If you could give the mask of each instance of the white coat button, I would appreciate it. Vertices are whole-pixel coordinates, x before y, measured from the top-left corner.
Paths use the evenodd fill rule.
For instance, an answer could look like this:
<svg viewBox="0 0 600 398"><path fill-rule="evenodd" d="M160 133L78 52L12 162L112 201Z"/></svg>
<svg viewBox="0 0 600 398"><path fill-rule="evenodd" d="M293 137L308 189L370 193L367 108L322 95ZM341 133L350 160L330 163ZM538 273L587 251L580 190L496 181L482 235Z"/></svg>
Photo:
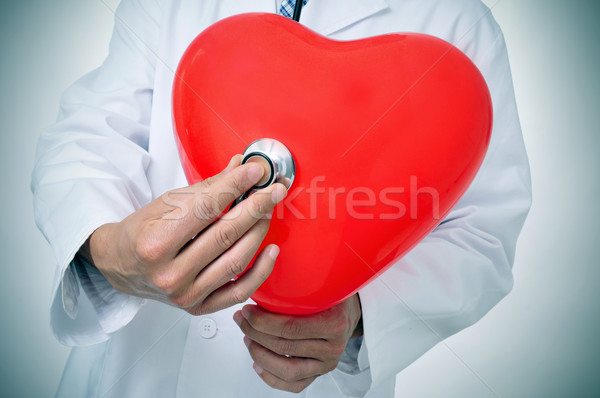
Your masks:
<svg viewBox="0 0 600 398"><path fill-rule="evenodd" d="M200 320L200 334L202 338L208 339L213 338L216 334L217 330L217 326L215 321L209 318L205 318Z"/></svg>

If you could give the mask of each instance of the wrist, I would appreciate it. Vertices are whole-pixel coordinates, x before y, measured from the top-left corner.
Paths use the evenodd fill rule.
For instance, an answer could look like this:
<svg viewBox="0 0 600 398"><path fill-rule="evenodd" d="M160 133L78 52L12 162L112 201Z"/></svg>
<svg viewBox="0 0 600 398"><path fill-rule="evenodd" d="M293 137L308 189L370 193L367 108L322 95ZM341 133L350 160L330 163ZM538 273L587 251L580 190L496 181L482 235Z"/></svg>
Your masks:
<svg viewBox="0 0 600 398"><path fill-rule="evenodd" d="M363 326L362 315L361 315L357 324L357 325L354 330L352 336L351 334L351 338L355 338L358 337L363 336L364 332L363 330Z"/></svg>
<svg viewBox="0 0 600 398"><path fill-rule="evenodd" d="M85 242L80 249L78 253L80 255L91 265L101 270L101 265L106 257L107 253L107 248L111 246L108 240L111 233L109 231L117 224L111 223L100 226L96 229Z"/></svg>
<svg viewBox="0 0 600 398"><path fill-rule="evenodd" d="M363 329L362 312L362 308L360 298L358 293L357 292L354 296L354 297L356 301L356 309L358 313L358 320L351 336L351 338L359 337L363 335Z"/></svg>

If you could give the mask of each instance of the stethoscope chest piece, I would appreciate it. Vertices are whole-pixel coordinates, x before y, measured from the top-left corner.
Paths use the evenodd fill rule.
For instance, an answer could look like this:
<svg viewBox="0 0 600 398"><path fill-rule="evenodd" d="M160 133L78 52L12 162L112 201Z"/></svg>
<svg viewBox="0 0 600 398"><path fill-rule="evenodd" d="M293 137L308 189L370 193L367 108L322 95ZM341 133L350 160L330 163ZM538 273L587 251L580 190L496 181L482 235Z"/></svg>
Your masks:
<svg viewBox="0 0 600 398"><path fill-rule="evenodd" d="M281 183L289 190L295 178L296 170L294 159L291 153L285 145L274 139L266 138L262 138L251 143L245 150L243 154L242 164L254 162L258 163L265 169L265 173L262 179L246 193L236 200L236 204L247 197L251 194L260 189L265 188L274 183Z"/></svg>

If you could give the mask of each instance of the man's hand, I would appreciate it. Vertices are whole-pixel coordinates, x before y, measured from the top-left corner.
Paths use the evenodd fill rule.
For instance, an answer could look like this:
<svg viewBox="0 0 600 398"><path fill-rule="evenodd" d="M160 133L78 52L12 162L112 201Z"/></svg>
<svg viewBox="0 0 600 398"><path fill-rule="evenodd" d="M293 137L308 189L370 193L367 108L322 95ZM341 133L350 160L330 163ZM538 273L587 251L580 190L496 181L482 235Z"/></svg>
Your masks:
<svg viewBox="0 0 600 398"><path fill-rule="evenodd" d="M116 290L135 296L155 299L181 308L195 315L210 313L246 301L271 273L280 248L272 244L262 251L251 268L236 280L231 280L245 270L261 244L269 228L270 214L276 204L288 194L283 184L275 184L256 193L227 212L223 214L231 202L258 182L264 173L263 169L255 164L240 165L241 156L237 154L223 172L198 184L168 192L132 214L121 222L103 225L94 232L79 253L95 265Z"/></svg>
<svg viewBox="0 0 600 398"><path fill-rule="evenodd" d="M354 295L343 302L321 313L299 316L272 313L256 305L248 305L234 314L234 319L245 335L244 339L254 363L253 367L266 384L274 388L297 393L302 391L319 376L327 373L336 368L350 338L362 335L360 302L358 295Z"/></svg>

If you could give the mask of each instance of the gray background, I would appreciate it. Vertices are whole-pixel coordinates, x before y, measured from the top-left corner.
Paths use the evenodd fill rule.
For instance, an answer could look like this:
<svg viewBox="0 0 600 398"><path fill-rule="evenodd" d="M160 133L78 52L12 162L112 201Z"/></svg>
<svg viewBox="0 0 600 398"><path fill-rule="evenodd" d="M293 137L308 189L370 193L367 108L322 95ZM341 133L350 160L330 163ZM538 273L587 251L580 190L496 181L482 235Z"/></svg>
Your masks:
<svg viewBox="0 0 600 398"><path fill-rule="evenodd" d="M515 266L515 286L513 292L476 325L443 342L399 375L397 395L404 397L600 397L599 365L600 305L598 242L599 140L597 124L600 120L599 31L600 4L591 0L487 0L504 31L508 43L525 140L530 157L534 187L534 205L520 239ZM5 397L41 397L54 395L69 350L55 341L50 330L48 308L54 263L52 252L34 225L29 187L35 144L40 131L55 120L60 94L78 76L99 65L107 52L113 14L100 0L29 0L0 3L1 121L3 130L0 135L1 193L0 256L3 272L0 284L2 320L0 346L0 394Z"/></svg>

